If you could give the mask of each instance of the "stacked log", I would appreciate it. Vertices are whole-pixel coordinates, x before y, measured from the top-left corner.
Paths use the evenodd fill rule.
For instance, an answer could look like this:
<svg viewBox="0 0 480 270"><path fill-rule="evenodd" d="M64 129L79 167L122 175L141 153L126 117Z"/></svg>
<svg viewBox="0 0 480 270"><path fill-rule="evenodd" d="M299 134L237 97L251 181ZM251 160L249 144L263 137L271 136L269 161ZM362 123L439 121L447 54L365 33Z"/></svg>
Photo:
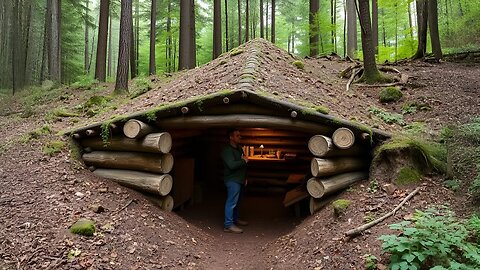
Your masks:
<svg viewBox="0 0 480 270"><path fill-rule="evenodd" d="M172 140L171 135L167 132L162 132L156 133L154 128L139 120L131 119L124 124L122 136L112 136L109 140L105 141L99 136L90 136L82 140L81 144L84 148L85 152L82 157L86 165L97 175L114 181L120 184L148 194L148 198L164 210L171 211L174 206L174 198L170 195L173 185L173 177L169 174L173 167L174 159L170 151L172 147Z"/></svg>
<svg viewBox="0 0 480 270"><path fill-rule="evenodd" d="M310 212L312 214L320 209L330 201L332 196L328 196L348 187L359 180L364 180L368 178L368 173L365 171L369 164L368 160L363 156L367 154L359 143L356 144L355 135L350 129L342 127L338 129L333 133L331 138L322 134L311 137L308 143L308 147L310 151L314 156L311 160L310 172L313 177L308 180L306 184L306 189L310 197ZM360 134L361 138L364 135Z"/></svg>

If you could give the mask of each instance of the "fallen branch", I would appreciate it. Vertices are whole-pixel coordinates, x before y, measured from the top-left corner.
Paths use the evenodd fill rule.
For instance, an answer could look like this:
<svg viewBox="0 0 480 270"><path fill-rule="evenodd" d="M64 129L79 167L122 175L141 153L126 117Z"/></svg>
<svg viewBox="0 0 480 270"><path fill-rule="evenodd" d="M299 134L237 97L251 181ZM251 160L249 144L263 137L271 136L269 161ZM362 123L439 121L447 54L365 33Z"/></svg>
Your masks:
<svg viewBox="0 0 480 270"><path fill-rule="evenodd" d="M342 71L341 71L339 76L342 78L349 78L351 75L352 70L356 69L357 68L361 68L361 65L359 64L355 64L357 65L350 66L345 69Z"/></svg>
<svg viewBox="0 0 480 270"><path fill-rule="evenodd" d="M116 214L122 211L128 207L128 206L134 202L136 203L136 200L135 199L131 199L128 203L114 213Z"/></svg>
<svg viewBox="0 0 480 270"><path fill-rule="evenodd" d="M346 85L346 92L348 93L350 89L350 86L353 82L356 76L362 71L363 71L363 68L358 68L360 69L354 69L352 72L352 74Z"/></svg>
<svg viewBox="0 0 480 270"><path fill-rule="evenodd" d="M351 237L356 235L380 223L384 220L391 216L395 215L398 210L409 200L420 191L420 187L418 187L407 196L397 207L390 212L379 218L361 226L354 229L350 230L345 233L346 236Z"/></svg>

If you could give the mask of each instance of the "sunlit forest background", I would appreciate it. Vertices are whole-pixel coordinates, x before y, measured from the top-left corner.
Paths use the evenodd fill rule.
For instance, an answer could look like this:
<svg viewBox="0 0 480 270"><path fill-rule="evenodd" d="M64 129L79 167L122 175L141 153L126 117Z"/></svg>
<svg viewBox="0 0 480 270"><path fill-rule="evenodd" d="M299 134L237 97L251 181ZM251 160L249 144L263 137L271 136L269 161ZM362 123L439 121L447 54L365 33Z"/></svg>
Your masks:
<svg viewBox="0 0 480 270"><path fill-rule="evenodd" d="M11 71L14 61L17 69L17 88L26 85L38 84L46 79L46 57L48 45L45 38L48 26L46 22L47 6L52 0L4 0L0 5L0 89L11 89L13 75ZM61 55L61 82L67 84L93 77L96 58L100 5L100 0L63 0L59 11ZM377 62L394 61L411 57L415 52L417 45L417 29L416 2L411 0L378 0L378 39ZM438 13L441 44L444 54L478 49L480 45L480 6L476 0L438 0ZM275 43L282 48L302 57L309 54L309 0L277 0L275 12ZM180 2L170 0L158 0L156 22L156 63L157 73L173 72L178 69ZM336 53L343 58L346 54L346 0L320 0L320 11L318 15L319 33L318 51L320 55ZM133 0L133 24L136 64L139 76L148 76L151 1L143 0ZM213 0L196 0L195 6L196 66L212 61L213 33ZM246 41L245 32L246 7L245 1L225 0L222 4L222 50L227 51ZM119 42L120 0L110 0L110 9L107 60L107 81L114 81L117 62ZM260 0L249 0L249 39L260 37ZM271 0L263 0L263 15L265 38L270 39L272 18ZM360 24L357 23L357 44L356 57L361 57ZM239 28L243 36L239 41Z"/></svg>

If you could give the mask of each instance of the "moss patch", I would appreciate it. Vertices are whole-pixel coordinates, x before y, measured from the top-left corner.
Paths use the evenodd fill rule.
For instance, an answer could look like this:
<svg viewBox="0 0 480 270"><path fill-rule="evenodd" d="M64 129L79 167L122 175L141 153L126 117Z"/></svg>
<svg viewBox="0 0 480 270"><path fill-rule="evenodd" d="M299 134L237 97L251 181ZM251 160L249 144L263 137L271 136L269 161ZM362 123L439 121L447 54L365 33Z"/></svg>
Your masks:
<svg viewBox="0 0 480 270"><path fill-rule="evenodd" d="M291 63L297 68L301 70L304 70L304 64L303 62L299 60L296 60Z"/></svg>
<svg viewBox="0 0 480 270"><path fill-rule="evenodd" d="M428 142L420 139L407 136L395 136L388 142L376 149L374 157L374 160L381 158L383 154L388 154L388 152L397 150L408 149L412 150L412 152L420 154L420 157L425 161L426 165L437 171L442 173L446 171L446 161L447 157L446 149L444 145L432 142Z"/></svg>
<svg viewBox="0 0 480 270"><path fill-rule="evenodd" d="M244 50L243 49L235 48L230 51L230 56L232 57L240 54L244 52Z"/></svg>
<svg viewBox="0 0 480 270"><path fill-rule="evenodd" d="M379 96L380 102L384 103L395 102L401 99L403 95L403 94L399 88L395 87L386 87L381 91Z"/></svg>
<svg viewBox="0 0 480 270"><path fill-rule="evenodd" d="M417 169L409 167L405 167L401 168L398 174L397 178L394 182L395 184L400 186L405 185L407 185L417 183L421 180L421 174Z"/></svg>
<svg viewBox="0 0 480 270"><path fill-rule="evenodd" d="M74 234L82 235L87 236L93 236L95 232L95 225L94 221L88 219L82 218L70 227L70 232Z"/></svg>
<svg viewBox="0 0 480 270"><path fill-rule="evenodd" d="M61 152L65 145L66 144L62 141L50 141L45 145L43 146L42 151L45 155L53 156L54 155L60 152Z"/></svg>
<svg viewBox="0 0 480 270"><path fill-rule="evenodd" d="M339 216L345 213L346 209L348 208L352 201L344 199L338 199L340 200L335 200L332 204L335 216Z"/></svg>

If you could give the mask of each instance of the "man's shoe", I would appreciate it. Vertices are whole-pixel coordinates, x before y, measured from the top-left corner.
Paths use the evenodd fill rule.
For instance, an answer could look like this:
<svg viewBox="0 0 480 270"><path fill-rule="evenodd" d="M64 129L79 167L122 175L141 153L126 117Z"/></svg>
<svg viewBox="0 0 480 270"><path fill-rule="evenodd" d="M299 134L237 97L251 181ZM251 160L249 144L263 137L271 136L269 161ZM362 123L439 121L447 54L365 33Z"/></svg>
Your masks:
<svg viewBox="0 0 480 270"><path fill-rule="evenodd" d="M234 224L240 226L247 226L249 223L247 221L241 220L240 219L236 221L235 220Z"/></svg>
<svg viewBox="0 0 480 270"><path fill-rule="evenodd" d="M235 233L239 234L244 232L243 231L240 227L239 229L236 225L231 225L230 227L226 228L224 228L224 232Z"/></svg>

